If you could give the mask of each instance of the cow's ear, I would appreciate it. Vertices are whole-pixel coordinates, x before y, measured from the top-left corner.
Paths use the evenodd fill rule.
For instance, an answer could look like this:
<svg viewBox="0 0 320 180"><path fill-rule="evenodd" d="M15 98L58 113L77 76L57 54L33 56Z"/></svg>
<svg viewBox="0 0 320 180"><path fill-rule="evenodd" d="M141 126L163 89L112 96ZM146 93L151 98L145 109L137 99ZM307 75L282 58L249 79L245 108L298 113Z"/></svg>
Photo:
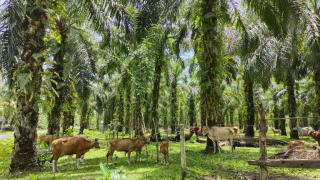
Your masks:
<svg viewBox="0 0 320 180"><path fill-rule="evenodd" d="M97 138L94 139L97 143L98 139Z"/></svg>

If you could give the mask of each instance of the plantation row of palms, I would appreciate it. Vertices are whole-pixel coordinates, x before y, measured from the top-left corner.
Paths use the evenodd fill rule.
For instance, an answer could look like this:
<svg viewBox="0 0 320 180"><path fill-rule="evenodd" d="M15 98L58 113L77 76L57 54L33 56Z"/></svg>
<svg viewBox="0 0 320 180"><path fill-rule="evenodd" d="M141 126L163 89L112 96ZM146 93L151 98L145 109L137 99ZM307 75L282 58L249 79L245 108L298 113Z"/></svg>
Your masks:
<svg viewBox="0 0 320 180"><path fill-rule="evenodd" d="M129 132L134 129L135 135L142 135L145 129L151 129L151 138L155 139L160 127L171 127L171 132L175 133L177 123L182 123L191 125L197 122L204 126L238 125L243 128L246 136L253 137L258 118L256 107L257 100L261 100L266 106L270 117L289 117L290 138L299 139L297 127L312 125L316 130L320 125L318 118L298 120L294 117L320 116L320 76L319 13L320 3L316 0L153 0L146 1L142 0L5 0L1 2L0 25L0 56L1 74L5 83L1 85L2 93L1 100L7 104L3 109L4 115L10 118L15 127L14 144L10 168L11 173L39 169L35 144L40 115L45 115L48 134L64 134L79 122L79 133L83 133L84 129L91 128ZM274 121L274 127L282 129L282 134L286 135L286 120ZM213 142L207 139L206 151L212 151Z"/></svg>

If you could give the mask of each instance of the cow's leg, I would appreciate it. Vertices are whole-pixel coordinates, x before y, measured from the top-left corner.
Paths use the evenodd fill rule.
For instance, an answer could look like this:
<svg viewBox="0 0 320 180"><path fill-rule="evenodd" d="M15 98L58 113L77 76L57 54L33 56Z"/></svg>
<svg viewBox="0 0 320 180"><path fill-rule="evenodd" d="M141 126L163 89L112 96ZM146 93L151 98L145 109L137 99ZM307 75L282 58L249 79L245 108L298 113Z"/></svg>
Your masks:
<svg viewBox="0 0 320 180"><path fill-rule="evenodd" d="M53 172L57 172L57 162L58 161L54 160L52 162L52 170Z"/></svg>
<svg viewBox="0 0 320 180"><path fill-rule="evenodd" d="M230 139L231 152L232 151L233 153L233 139Z"/></svg>
<svg viewBox="0 0 320 180"><path fill-rule="evenodd" d="M76 157L76 168L79 169L80 167L80 162L81 154L77 154Z"/></svg>
<svg viewBox="0 0 320 180"><path fill-rule="evenodd" d="M128 162L130 165L130 159L131 151L128 151Z"/></svg>
<svg viewBox="0 0 320 180"><path fill-rule="evenodd" d="M164 163L165 155L161 153L163 156L163 158L161 158L161 162L159 163L163 164Z"/></svg>
<svg viewBox="0 0 320 180"><path fill-rule="evenodd" d="M139 157L139 162L141 162L141 151L138 151Z"/></svg>
<svg viewBox="0 0 320 180"><path fill-rule="evenodd" d="M112 158L114 151L113 150L109 150L106 156L107 158L107 164L109 160L109 156L112 163Z"/></svg>
<svg viewBox="0 0 320 180"><path fill-rule="evenodd" d="M218 138L217 140L217 145L218 153L221 153L221 147L219 145L220 140Z"/></svg>
<svg viewBox="0 0 320 180"><path fill-rule="evenodd" d="M138 151L136 151L136 160L137 162L140 161L140 152Z"/></svg>
<svg viewBox="0 0 320 180"><path fill-rule="evenodd" d="M81 163L84 162L84 154L82 154L80 160Z"/></svg>
<svg viewBox="0 0 320 180"><path fill-rule="evenodd" d="M52 160L52 170L53 172L57 172L58 171L57 167L57 163L59 156L57 155L53 155Z"/></svg>

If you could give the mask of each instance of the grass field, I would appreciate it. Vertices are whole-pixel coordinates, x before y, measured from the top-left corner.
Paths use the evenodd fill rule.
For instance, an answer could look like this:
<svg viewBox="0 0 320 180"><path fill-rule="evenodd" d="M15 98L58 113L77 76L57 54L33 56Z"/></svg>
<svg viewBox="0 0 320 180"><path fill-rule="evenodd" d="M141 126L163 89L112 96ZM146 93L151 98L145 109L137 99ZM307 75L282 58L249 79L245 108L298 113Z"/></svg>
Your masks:
<svg viewBox="0 0 320 180"><path fill-rule="evenodd" d="M71 161L66 157L59 159L58 166L60 172L56 173L51 173L51 164L45 163L40 172L38 172L8 177L8 170L13 141L12 139L0 140L0 179L54 179L107 179L112 173L112 177L121 179L180 179L180 164L179 143L170 143L170 163L168 166L156 163L155 144L151 143L147 146L148 152L148 160L146 156L146 148L144 148L142 162L136 162L134 155L130 164L128 164L123 152L119 152L115 153L114 164L108 165L105 164L106 145L106 135L100 132L92 131L86 131L84 135L90 138L99 137L101 149L91 149L85 156L84 162L80 163L80 169L76 171L75 164L75 156ZM188 170L187 179L202 179L202 177L214 177L222 179L239 179L243 173L250 172L258 172L258 167L247 165L247 160L251 160L258 159L259 155L259 148L237 148L233 154L229 146L223 147L222 154L209 155L203 154L202 151L205 147L205 144L196 143L194 138L186 143L187 165ZM320 176L320 170L308 169L269 168L270 175L291 176L304 178L309 177L315 178ZM277 147L268 147L268 156L286 149L285 145ZM269 133L269 137L281 139L288 141L289 138L277 136L275 137ZM316 144L309 137L303 138L308 144Z"/></svg>

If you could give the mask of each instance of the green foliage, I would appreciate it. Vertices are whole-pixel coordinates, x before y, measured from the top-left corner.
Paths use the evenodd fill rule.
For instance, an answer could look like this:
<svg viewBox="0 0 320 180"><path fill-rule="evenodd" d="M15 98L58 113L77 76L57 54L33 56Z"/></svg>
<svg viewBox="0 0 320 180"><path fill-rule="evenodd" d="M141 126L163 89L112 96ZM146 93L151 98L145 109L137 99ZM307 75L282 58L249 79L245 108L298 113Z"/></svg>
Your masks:
<svg viewBox="0 0 320 180"><path fill-rule="evenodd" d="M29 174L29 180L36 180L37 178L35 174Z"/></svg>
<svg viewBox="0 0 320 180"><path fill-rule="evenodd" d="M103 177L101 178L105 180L110 180L111 172L111 171L106 164L100 163L100 169L102 173Z"/></svg>
<svg viewBox="0 0 320 180"><path fill-rule="evenodd" d="M170 164L167 166L155 163L156 159L155 154L156 151L154 142L148 145L148 149L149 157L147 162L144 148L142 152L142 162L136 162L132 157L132 161L129 165L123 152L116 152L115 155L119 158L114 158L115 164L111 164L107 165L101 162L105 162L105 148L97 149L93 149L86 153L84 162L80 164L80 170L75 170L75 162L70 160L66 157L60 158L58 165L61 172L53 173L50 166L44 166L41 171L32 173L39 179L68 179L72 178L87 179L106 179L105 176L112 178L133 179L180 179L180 143L170 142L169 151ZM205 155L201 152L206 145L201 143L186 141L187 165L187 179L201 178L205 176L213 176L223 179L235 179L247 172L253 172L258 173L257 167L248 165L247 160L259 159L259 148L251 148L241 147L236 149L234 153L230 153L230 147L226 146L222 147L222 153L213 155ZM320 172L309 169L283 168L269 168L269 175L288 176L295 176L298 178L318 177ZM272 155L287 149L287 146L270 146L268 149L268 155ZM103 133L91 131L89 138L94 138L95 136L102 137ZM317 144L311 138L307 137L302 139L309 145ZM24 179L29 178L29 174L25 174L14 178L20 178ZM10 158L10 150L1 157ZM288 137L275 137L282 140L289 141ZM100 147L106 147L106 141L101 141ZM268 137L274 137L270 128L268 132ZM8 173L9 163L3 170ZM7 177L3 177L1 172L0 179L6 179ZM12 147L12 139L9 146Z"/></svg>
<svg viewBox="0 0 320 180"><path fill-rule="evenodd" d="M7 139L5 140L1 140L0 143L0 174L3 175L8 173L9 165L11 156L11 152L13 145L13 140L11 139Z"/></svg>
<svg viewBox="0 0 320 180"><path fill-rule="evenodd" d="M65 136L74 136L75 132L74 131L74 127L72 126L68 128L64 133Z"/></svg>

